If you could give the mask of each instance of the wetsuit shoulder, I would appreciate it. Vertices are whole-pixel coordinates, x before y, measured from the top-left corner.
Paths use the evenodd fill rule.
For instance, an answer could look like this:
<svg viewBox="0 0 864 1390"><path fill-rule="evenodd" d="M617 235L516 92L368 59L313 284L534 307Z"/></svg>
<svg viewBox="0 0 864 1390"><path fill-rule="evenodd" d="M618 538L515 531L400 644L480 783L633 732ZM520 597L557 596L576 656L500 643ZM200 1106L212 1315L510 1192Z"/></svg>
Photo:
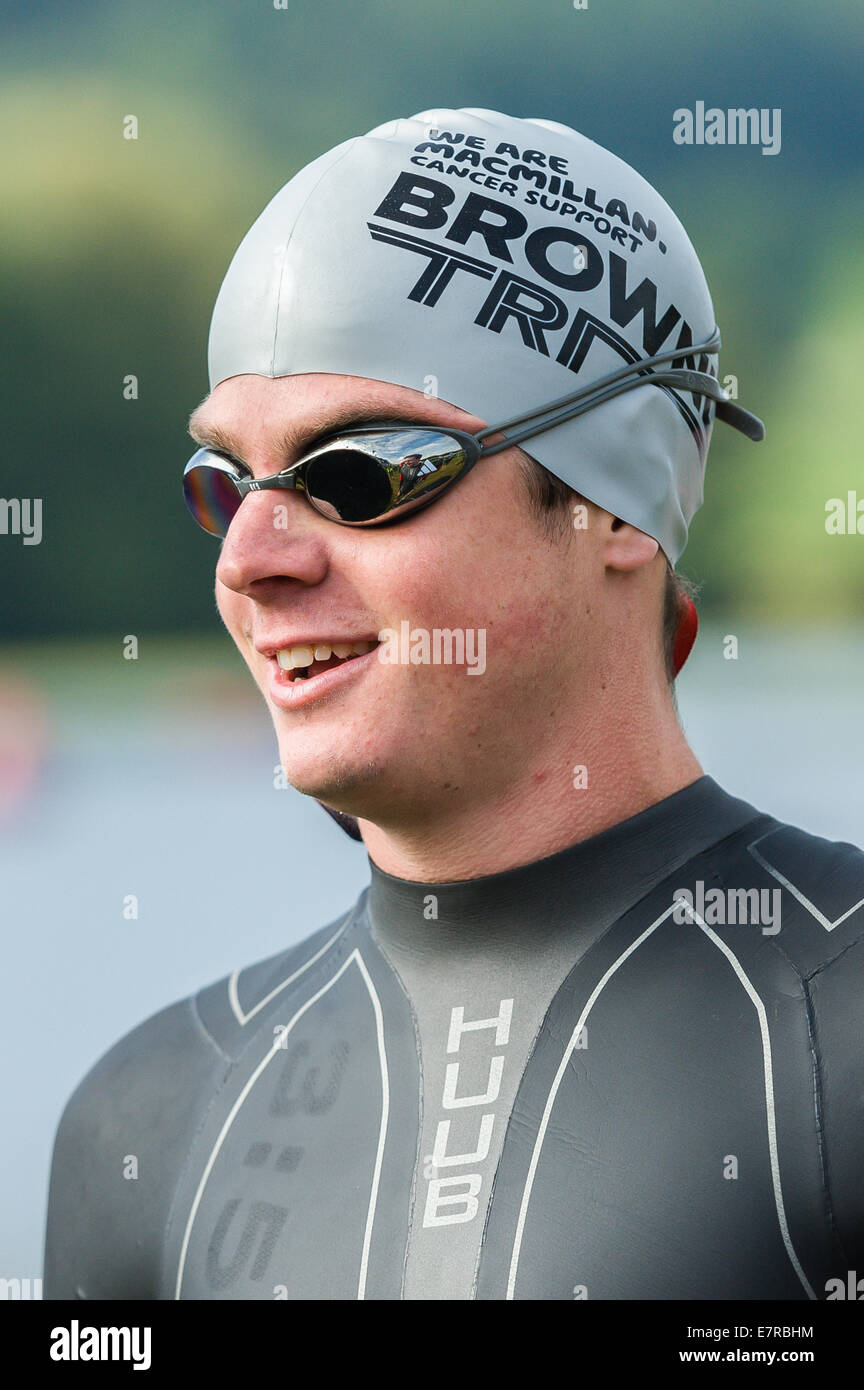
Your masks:
<svg viewBox="0 0 864 1390"><path fill-rule="evenodd" d="M192 998L162 1008L123 1037L100 1058L80 1082L64 1108L55 1138L48 1201L43 1292L46 1299L145 1299L154 1297L171 1194L166 1176L180 1170L199 1119L199 1107L222 1080L230 1064L201 1024Z"/></svg>
<svg viewBox="0 0 864 1390"><path fill-rule="evenodd" d="M804 979L826 968L851 945L864 939L864 851L851 843L830 840L764 815L716 847L711 858L717 881L728 891L757 889L773 920L765 932Z"/></svg>
<svg viewBox="0 0 864 1390"><path fill-rule="evenodd" d="M747 943L739 925L714 928L736 953L761 998L769 1025L776 1028L793 1000L797 1000L811 1061L810 1108L817 1126L826 1211L851 1269L864 1268L864 1184L860 1181L864 1156L864 852L853 844L822 838L791 825L772 820L745 828L733 847L720 845L712 865L716 881L727 893L756 888L768 917ZM782 1046L772 1058L779 1075L785 1064Z"/></svg>
<svg viewBox="0 0 864 1390"><path fill-rule="evenodd" d="M234 1060L238 1059L251 1040L267 1027L271 1003L283 1007L295 993L308 993L311 982L322 970L326 971L343 952L350 929L363 919L364 893L353 908L300 942L259 962L238 969L199 992L195 999L196 1012L215 1044Z"/></svg>
<svg viewBox="0 0 864 1390"><path fill-rule="evenodd" d="M294 946L244 968L155 1013L116 1042L90 1069L68 1100L59 1123L54 1146L48 1202L43 1289L45 1299L151 1299L159 1296L162 1260L173 1195L199 1127L244 1048L267 1018L266 1003L307 982L317 963L325 963L352 916L351 911Z"/></svg>
<svg viewBox="0 0 864 1390"><path fill-rule="evenodd" d="M864 1185L860 1179L864 1162L864 852L854 845L822 839L790 826L783 826L750 848L781 889L784 903L783 925L775 940L801 973L812 1046L814 1077L814 1106L820 1127L827 1203L833 1225L846 1254L848 1270L864 1268Z"/></svg>

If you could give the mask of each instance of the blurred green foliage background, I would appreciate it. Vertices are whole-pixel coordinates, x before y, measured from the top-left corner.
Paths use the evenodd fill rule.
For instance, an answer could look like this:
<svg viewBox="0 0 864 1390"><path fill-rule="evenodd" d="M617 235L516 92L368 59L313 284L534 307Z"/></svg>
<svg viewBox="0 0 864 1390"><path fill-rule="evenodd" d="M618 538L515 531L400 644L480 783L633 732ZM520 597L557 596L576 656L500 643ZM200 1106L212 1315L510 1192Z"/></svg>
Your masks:
<svg viewBox="0 0 864 1390"><path fill-rule="evenodd" d="M213 543L195 530L182 504L179 473L190 451L184 422L206 391L206 337L213 301L235 246L270 197L301 165L339 141L391 118L436 106L479 106L569 123L636 166L676 208L704 263L724 341L719 373L737 375L741 402L766 420L768 440L756 447L723 426L714 431L704 507L680 567L703 584L702 609L724 622L739 615L777 623L858 616L864 607L864 537L827 535L825 500L864 488L861 460L864 279L864 113L861 101L864 31L859 8L842 0L749 1L591 0L583 11L564 0L415 3L411 0L291 0L280 10L269 0L79 0L74 4L2 4L0 115L4 167L0 217L0 295L4 450L2 495L44 498L42 545L0 536L5 635L39 637L214 630ZM701 100L709 106L782 109L782 151L772 158L755 147L681 147L672 143L673 110ZM139 140L123 139L125 115L139 117ZM139 379L139 400L122 398L126 373Z"/></svg>

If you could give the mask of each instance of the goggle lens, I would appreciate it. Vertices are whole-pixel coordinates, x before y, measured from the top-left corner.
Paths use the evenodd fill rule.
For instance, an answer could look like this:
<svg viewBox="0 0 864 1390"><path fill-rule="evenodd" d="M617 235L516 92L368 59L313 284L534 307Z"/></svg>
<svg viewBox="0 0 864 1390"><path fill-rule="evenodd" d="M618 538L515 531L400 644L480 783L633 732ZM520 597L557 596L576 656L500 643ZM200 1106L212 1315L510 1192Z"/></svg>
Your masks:
<svg viewBox="0 0 864 1390"><path fill-rule="evenodd" d="M225 538L229 526L241 503L242 499L228 473L213 463L213 456L202 450L200 462L191 461L184 474L183 485L186 502L194 518L203 529L220 538Z"/></svg>
<svg viewBox="0 0 864 1390"><path fill-rule="evenodd" d="M348 447L330 450L313 459L306 470L304 478L305 490L310 501L317 510L332 520L351 523L369 522L384 515L398 498L400 477L398 467L358 449Z"/></svg>

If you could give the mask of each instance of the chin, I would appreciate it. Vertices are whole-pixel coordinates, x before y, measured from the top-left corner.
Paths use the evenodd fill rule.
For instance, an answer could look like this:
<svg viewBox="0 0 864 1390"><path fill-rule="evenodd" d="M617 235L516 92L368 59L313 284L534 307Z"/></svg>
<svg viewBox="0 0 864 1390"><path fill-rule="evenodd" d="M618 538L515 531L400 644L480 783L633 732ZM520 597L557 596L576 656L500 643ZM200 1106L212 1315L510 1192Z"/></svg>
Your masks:
<svg viewBox="0 0 864 1390"><path fill-rule="evenodd" d="M280 750L280 761L287 780L299 793L327 803L352 815L363 814L344 802L360 803L367 800L378 764L374 759L366 759L362 763L354 756L318 753L314 756L298 756L296 749L291 752Z"/></svg>

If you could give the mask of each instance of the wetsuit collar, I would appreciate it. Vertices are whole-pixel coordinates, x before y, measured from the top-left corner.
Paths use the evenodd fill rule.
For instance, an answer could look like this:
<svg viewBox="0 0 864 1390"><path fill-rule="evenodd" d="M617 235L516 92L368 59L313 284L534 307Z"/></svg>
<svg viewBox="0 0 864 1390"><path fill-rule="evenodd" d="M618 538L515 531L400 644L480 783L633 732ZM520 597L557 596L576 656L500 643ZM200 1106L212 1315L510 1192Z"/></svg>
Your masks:
<svg viewBox="0 0 864 1390"><path fill-rule="evenodd" d="M387 874L370 860L371 882L366 905L374 934L384 945L415 946L424 952L442 949L476 934L478 945L488 946L493 939L524 938L528 921L533 943L620 916L677 867L762 814L752 806L726 793L710 776L703 777L628 819L551 856L496 874L463 881L437 883L409 881Z"/></svg>

